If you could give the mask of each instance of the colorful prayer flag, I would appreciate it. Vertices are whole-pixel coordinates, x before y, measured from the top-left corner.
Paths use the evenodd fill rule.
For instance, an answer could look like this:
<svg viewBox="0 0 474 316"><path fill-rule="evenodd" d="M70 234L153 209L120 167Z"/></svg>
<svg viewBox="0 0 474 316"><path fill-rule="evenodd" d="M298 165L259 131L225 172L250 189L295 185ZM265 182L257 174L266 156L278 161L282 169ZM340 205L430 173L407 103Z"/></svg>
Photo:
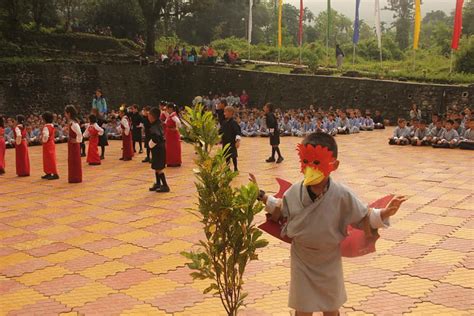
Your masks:
<svg viewBox="0 0 474 316"><path fill-rule="evenodd" d="M456 4L456 8L454 20L454 25L451 48L457 50L459 45L459 42L462 30L462 16L463 0L457 0Z"/></svg>
<svg viewBox="0 0 474 316"><path fill-rule="evenodd" d="M421 0L415 0L415 14L414 33L414 42L413 47L415 50L418 49L420 32L421 26Z"/></svg>

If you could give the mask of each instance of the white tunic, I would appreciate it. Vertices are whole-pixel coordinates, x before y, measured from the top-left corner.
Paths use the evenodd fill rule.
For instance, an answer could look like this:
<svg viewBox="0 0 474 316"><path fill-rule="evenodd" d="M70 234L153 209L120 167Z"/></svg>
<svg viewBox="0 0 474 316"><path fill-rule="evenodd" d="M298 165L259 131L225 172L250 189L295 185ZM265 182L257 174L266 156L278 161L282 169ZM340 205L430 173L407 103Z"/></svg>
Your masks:
<svg viewBox="0 0 474 316"><path fill-rule="evenodd" d="M291 276L289 300L289 307L302 312L334 311L339 309L347 299L344 285L342 263L339 243L346 237L346 227L351 224L357 227L368 212L368 206L364 204L345 186L330 180L330 184L326 193L320 198L313 202L305 186L300 182L293 185L284 195L282 210L283 216L288 217L288 222L282 233L293 239L291 247ZM371 226L376 228L385 226L380 217L380 211L376 210L377 220L371 220Z"/></svg>

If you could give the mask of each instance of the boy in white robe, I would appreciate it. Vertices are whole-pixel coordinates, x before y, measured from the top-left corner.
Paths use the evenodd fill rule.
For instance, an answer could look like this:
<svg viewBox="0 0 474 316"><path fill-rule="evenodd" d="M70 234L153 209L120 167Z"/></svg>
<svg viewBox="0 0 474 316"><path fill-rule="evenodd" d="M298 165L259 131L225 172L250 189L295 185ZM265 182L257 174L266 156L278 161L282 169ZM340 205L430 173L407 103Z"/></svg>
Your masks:
<svg viewBox="0 0 474 316"><path fill-rule="evenodd" d="M296 316L311 316L313 312L323 312L325 316L336 316L340 308L347 300L344 284L340 244L347 235L346 229L349 224L359 228L366 227L365 231L389 226L389 217L394 215L405 200L404 196L396 196L385 209L371 209L360 201L349 188L335 181L329 176L331 172L337 170L339 163L337 159L337 144L331 135L323 133L313 133L305 138L302 144L298 145L301 165L301 170L304 175L304 180L292 185L284 195L282 200L271 196L267 196L262 190L259 197L266 205L266 210L272 214L272 219L277 220L282 216L287 219L286 225L283 229L282 234L292 238L291 251L291 275L289 299L289 307L296 309ZM251 180L255 182L255 177L251 176Z"/></svg>

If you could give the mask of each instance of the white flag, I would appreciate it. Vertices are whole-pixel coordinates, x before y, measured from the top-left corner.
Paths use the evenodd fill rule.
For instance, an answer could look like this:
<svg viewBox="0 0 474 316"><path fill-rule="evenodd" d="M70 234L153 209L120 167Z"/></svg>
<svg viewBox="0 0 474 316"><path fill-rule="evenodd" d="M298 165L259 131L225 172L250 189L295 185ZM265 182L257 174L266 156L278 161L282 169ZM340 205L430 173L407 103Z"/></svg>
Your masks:
<svg viewBox="0 0 474 316"><path fill-rule="evenodd" d="M380 12L380 7L379 0L375 0L375 28L378 41L378 48L381 49L382 45L381 23Z"/></svg>
<svg viewBox="0 0 474 316"><path fill-rule="evenodd" d="M252 12L253 4L253 0L249 0L249 12L248 29L248 43L251 44L252 38L252 34L253 16Z"/></svg>

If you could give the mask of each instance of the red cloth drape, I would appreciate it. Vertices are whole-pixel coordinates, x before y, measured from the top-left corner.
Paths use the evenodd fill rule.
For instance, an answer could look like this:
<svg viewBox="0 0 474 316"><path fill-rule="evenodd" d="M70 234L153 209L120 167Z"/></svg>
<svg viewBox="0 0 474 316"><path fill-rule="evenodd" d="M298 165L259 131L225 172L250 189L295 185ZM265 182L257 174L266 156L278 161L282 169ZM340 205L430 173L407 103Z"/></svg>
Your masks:
<svg viewBox="0 0 474 316"><path fill-rule="evenodd" d="M456 50L458 49L460 37L462 32L462 12L463 4L464 0L457 0L456 4L456 8L454 20L454 25L452 39L452 43L451 47Z"/></svg>

